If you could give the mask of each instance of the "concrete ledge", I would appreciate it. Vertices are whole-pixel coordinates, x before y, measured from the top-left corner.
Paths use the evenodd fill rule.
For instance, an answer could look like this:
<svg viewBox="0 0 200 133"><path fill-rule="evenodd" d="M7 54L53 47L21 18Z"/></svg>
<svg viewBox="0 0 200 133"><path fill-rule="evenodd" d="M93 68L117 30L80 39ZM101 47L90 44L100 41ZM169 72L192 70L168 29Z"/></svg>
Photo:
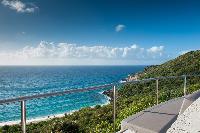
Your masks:
<svg viewBox="0 0 200 133"><path fill-rule="evenodd" d="M125 119L121 122L121 128L122 130L126 130L128 129L136 133L165 133L170 127L176 120L179 114L183 113L194 101L200 97L200 91L197 91L192 94L188 95L184 97L181 97L174 99L168 101L152 107L140 112Z"/></svg>

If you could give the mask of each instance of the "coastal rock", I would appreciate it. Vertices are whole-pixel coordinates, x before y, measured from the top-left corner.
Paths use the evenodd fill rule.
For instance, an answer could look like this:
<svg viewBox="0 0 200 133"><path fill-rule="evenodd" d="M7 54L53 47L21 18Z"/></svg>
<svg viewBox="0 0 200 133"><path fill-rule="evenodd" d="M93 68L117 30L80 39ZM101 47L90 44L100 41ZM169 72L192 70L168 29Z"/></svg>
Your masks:
<svg viewBox="0 0 200 133"><path fill-rule="evenodd" d="M109 97L111 102L113 98L113 90L106 90L102 92L104 93L101 93Z"/></svg>

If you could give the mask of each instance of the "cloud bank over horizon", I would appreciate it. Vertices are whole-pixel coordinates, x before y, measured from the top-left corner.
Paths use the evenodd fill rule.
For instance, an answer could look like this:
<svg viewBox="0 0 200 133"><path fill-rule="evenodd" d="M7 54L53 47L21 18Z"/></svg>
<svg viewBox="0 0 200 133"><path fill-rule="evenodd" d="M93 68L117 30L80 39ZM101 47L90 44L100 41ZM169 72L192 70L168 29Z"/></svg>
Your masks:
<svg viewBox="0 0 200 133"><path fill-rule="evenodd" d="M21 49L16 50L12 52L0 52L0 61L1 59L0 65L136 65L151 64L158 63L162 60L166 60L164 50L164 46L154 46L146 49L139 46L135 44L129 46L121 47L111 47L103 45L98 45L90 46L73 44L65 43L58 43L56 44L51 42L42 41L35 47L31 46L27 46Z"/></svg>

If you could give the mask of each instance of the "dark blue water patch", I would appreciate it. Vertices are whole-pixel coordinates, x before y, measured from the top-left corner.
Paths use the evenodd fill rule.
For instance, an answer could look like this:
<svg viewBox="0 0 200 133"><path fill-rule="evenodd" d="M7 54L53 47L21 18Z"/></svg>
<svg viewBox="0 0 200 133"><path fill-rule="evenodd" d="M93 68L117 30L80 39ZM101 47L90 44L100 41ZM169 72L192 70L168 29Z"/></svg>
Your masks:
<svg viewBox="0 0 200 133"><path fill-rule="evenodd" d="M135 73L143 70L145 66L53 66L33 67L29 66L25 67L0 67L0 99L4 99L37 94L66 90L71 89L76 89L105 84L117 82L123 78L127 77L127 75L131 73ZM58 114L68 112L73 110L77 110L83 107L93 106L99 104L103 104L108 101L107 97L99 93L103 90L94 91L78 93L55 97L46 98L27 101L27 115L29 119L39 117ZM19 103L14 104L6 105L0 105L0 121L9 121L20 120L20 110Z"/></svg>

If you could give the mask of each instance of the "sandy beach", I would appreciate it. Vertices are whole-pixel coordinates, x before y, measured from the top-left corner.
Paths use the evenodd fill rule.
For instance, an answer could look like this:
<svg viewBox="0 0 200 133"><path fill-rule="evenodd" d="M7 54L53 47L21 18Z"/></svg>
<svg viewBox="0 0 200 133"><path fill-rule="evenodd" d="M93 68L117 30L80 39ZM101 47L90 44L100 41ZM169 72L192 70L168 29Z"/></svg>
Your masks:
<svg viewBox="0 0 200 133"><path fill-rule="evenodd" d="M71 114L69 113L62 113L64 114L60 114L48 116L41 117L30 119L27 120L28 125L30 123L36 123L41 121L45 121L55 118L60 118L65 116L65 114ZM0 122L0 126L9 125L11 125L20 124L20 120L16 120L18 121L12 121L4 122ZM71 113L75 112L76 111L72 111Z"/></svg>

